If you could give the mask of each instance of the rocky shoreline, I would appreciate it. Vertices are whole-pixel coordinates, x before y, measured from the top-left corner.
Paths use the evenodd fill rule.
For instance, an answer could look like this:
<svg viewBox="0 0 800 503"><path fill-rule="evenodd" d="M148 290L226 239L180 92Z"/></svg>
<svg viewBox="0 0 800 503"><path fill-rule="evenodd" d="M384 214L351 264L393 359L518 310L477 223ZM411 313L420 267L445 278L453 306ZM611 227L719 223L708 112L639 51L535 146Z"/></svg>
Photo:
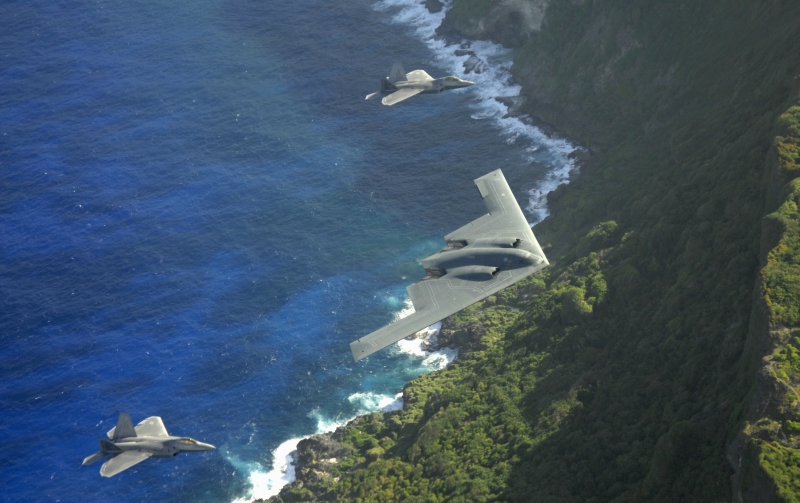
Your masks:
<svg viewBox="0 0 800 503"><path fill-rule="evenodd" d="M353 449L343 441L348 430L361 424L368 417L378 415L388 424L393 424L390 418L402 411L398 411L378 412L367 415L359 416L332 432L313 435L300 441L294 458L295 480L283 487L279 494L268 499L256 499L252 503L288 503L292 500L291 493L307 487L313 487L315 492L329 482L336 482L340 479L333 473L342 460L353 453ZM481 340L487 329L478 321L459 325L452 316L442 321L442 327L437 334L430 335L424 330L408 338L423 338L422 347L425 351L430 352L448 348L458 350L459 358L470 352L482 349ZM403 390L403 406L410 400L408 383ZM353 471L361 466L357 464L348 471Z"/></svg>

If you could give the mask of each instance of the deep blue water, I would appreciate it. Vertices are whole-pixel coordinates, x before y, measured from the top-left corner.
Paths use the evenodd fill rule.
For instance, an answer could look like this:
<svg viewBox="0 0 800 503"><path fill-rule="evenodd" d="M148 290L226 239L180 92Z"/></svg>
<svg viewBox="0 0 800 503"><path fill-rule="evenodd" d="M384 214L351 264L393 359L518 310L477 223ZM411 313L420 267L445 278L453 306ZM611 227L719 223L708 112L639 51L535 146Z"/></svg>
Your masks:
<svg viewBox="0 0 800 503"><path fill-rule="evenodd" d="M251 494L252 475L272 468L272 450L288 439L310 434L387 401L410 379L436 366L393 348L353 364L347 343L389 322L404 305L405 285L423 275L418 261L444 244L442 236L484 212L472 179L501 167L523 207L564 157L487 112L487 87L415 98L392 108L364 100L395 61L436 74L453 73L445 58L414 32L419 20L397 18L401 7L364 0L341 2L273 0L115 1L1 1L0 45L0 482L2 501L120 502L149 501L229 501ZM186 435L217 445L217 451L148 461L109 480L99 476L99 465L80 466L123 410L136 421L159 414L171 433Z"/></svg>

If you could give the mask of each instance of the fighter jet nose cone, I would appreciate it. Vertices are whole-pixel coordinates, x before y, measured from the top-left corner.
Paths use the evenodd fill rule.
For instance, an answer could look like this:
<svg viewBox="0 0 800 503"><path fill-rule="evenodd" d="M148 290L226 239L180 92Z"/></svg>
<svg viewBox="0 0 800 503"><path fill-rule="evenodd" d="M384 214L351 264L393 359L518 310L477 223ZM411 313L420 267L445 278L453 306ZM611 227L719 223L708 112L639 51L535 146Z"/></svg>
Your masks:
<svg viewBox="0 0 800 503"><path fill-rule="evenodd" d="M204 449L202 450L215 450L216 448L216 447L210 444L199 442L198 441L198 445Z"/></svg>
<svg viewBox="0 0 800 503"><path fill-rule="evenodd" d="M463 82L467 87L470 86L474 85L474 82L465 80Z"/></svg>

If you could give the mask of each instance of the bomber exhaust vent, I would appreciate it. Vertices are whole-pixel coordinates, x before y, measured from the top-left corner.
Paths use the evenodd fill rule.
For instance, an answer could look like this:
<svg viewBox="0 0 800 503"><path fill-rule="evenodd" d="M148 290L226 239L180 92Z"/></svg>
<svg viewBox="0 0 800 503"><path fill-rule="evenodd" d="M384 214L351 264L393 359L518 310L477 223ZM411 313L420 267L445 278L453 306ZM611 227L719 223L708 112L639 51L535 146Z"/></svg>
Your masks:
<svg viewBox="0 0 800 503"><path fill-rule="evenodd" d="M445 250L457 250L463 248L467 246L467 241L465 240L448 240L446 241L447 245L447 249Z"/></svg>
<svg viewBox="0 0 800 503"><path fill-rule="evenodd" d="M426 275L426 279L431 278L429 279L434 279L439 278L445 275L446 274L446 270L445 269L433 268L427 268L429 269L425 269Z"/></svg>

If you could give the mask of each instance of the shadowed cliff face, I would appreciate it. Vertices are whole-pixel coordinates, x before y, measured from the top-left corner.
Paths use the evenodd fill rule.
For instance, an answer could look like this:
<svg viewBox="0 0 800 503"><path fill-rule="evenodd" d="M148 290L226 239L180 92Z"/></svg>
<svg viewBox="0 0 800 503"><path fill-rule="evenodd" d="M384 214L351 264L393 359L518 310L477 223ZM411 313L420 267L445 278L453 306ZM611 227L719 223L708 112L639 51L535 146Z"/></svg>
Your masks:
<svg viewBox="0 0 800 503"><path fill-rule="evenodd" d="M351 454L334 468L324 486L286 490L284 502L335 499L587 502L797 501L799 497L800 381L800 212L795 166L800 159L796 78L800 73L800 3L779 1L703 0L692 2L552 0L538 32L491 25L525 42L513 65L530 114L589 145L596 153L581 167L580 176L549 199L552 215L534 229L554 267L455 316L447 330L470 346L452 366L407 384L404 411L372 416L338 434ZM503 3L456 0L443 25L488 36L486 21Z"/></svg>
<svg viewBox="0 0 800 503"><path fill-rule="evenodd" d="M500 1L484 0L475 0L464 2L455 2L453 6L448 12L442 24L437 30L438 35L453 35L473 39L495 41L507 47L519 47L526 43L534 33L540 31L549 0L504 0Z"/></svg>
<svg viewBox="0 0 800 503"><path fill-rule="evenodd" d="M515 61L513 72L528 100L527 111L559 130L600 147L619 141L619 134L640 134L684 124L686 116L696 110L710 111L725 104L735 108L738 103L757 101L762 110L777 114L781 104L786 102L793 84L795 33L790 21L795 14L796 5L779 1L754 2L750 1L702 2L659 4L643 0L624 3L608 0L578 2L566 1L553 2L546 12L544 28L527 43ZM712 127L721 117L721 111L716 111L697 127Z"/></svg>

